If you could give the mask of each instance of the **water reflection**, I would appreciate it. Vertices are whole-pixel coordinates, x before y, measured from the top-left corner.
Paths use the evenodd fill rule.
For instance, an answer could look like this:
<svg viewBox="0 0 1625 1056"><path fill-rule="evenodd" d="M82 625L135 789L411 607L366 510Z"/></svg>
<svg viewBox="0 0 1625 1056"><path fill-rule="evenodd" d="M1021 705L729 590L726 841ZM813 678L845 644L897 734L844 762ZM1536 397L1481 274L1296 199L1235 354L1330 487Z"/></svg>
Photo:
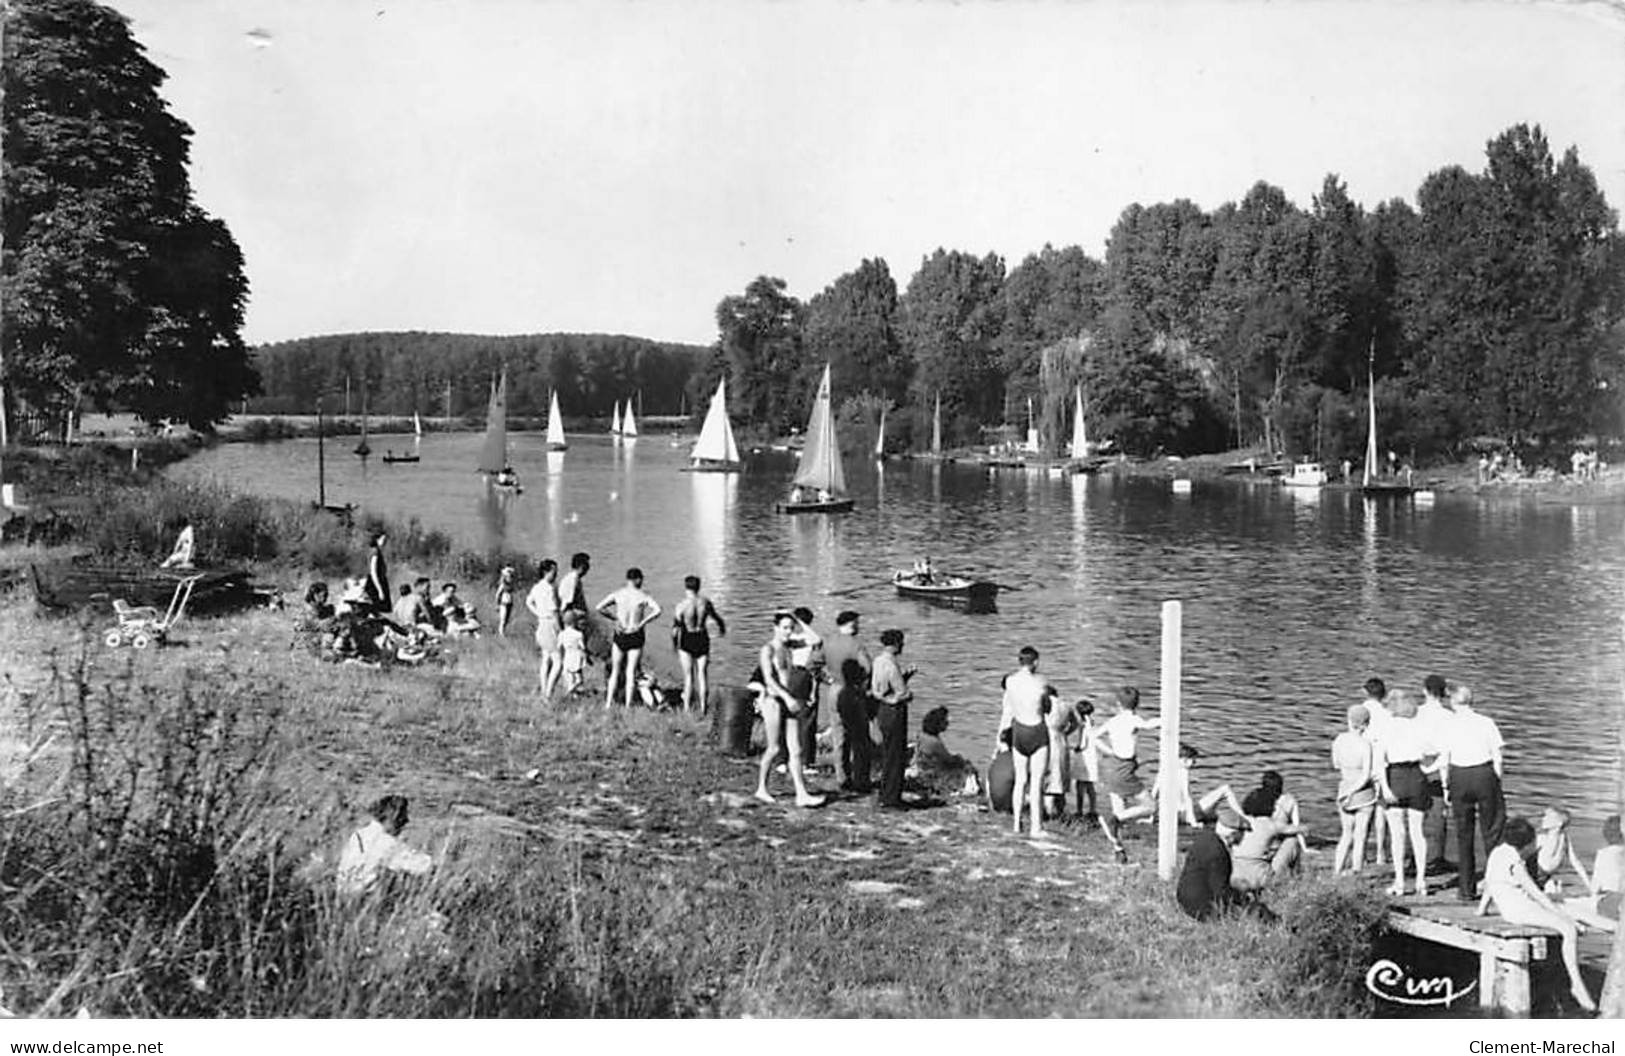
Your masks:
<svg viewBox="0 0 1625 1056"><path fill-rule="evenodd" d="M477 514L482 531L481 539L484 550L489 553L505 548L507 544L507 529L508 525L507 496L489 485L482 487L482 493L477 501Z"/></svg>
<svg viewBox="0 0 1625 1056"><path fill-rule="evenodd" d="M727 596L730 589L728 559L736 509L739 482L738 473L687 473L690 480L693 552L698 564L697 574L701 576L707 591L722 596Z"/></svg>

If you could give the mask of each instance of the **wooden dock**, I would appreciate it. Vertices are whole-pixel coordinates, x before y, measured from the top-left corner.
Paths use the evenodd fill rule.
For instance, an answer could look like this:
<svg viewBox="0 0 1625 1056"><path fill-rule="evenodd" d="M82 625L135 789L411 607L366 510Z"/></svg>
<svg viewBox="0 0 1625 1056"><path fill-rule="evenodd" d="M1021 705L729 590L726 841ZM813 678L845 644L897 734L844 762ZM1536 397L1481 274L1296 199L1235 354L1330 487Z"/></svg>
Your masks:
<svg viewBox="0 0 1625 1056"><path fill-rule="evenodd" d="M1532 1005L1531 969L1549 959L1560 958L1560 939L1551 929L1512 924L1493 914L1477 916L1477 902L1460 901L1452 887L1422 897L1408 896L1392 901L1387 918L1388 927L1395 932L1479 955L1478 997L1480 1007L1518 1016L1529 1016ZM1605 932L1581 932L1579 950L1582 970L1605 972L1613 937Z"/></svg>

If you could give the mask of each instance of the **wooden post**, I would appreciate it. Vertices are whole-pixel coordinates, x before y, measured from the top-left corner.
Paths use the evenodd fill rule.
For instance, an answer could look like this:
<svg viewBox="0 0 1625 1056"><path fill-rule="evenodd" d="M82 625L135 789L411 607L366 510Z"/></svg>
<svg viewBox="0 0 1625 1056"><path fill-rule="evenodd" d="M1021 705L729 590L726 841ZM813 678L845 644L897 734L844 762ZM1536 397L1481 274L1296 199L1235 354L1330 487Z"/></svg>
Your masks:
<svg viewBox="0 0 1625 1056"><path fill-rule="evenodd" d="M1165 601L1162 606L1162 641L1160 684L1161 688L1160 707L1161 732L1158 782L1160 786L1158 825L1158 876L1164 880L1173 880L1176 863L1180 806L1178 749L1180 738L1180 702L1182 615L1181 601Z"/></svg>

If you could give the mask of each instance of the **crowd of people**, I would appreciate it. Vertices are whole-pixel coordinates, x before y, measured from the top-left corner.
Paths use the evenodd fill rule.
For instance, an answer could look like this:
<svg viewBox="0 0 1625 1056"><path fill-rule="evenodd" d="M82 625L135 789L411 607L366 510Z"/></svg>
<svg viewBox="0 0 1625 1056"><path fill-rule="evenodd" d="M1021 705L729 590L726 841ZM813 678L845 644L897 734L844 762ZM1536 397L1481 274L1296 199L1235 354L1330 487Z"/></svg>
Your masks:
<svg viewBox="0 0 1625 1056"><path fill-rule="evenodd" d="M1040 672L1040 654L1024 646L1003 682L1000 718L987 773L945 745L949 711L940 705L924 713L918 745L910 746L911 666L903 663L905 633L888 628L873 650L861 640L861 614L843 610L827 637L814 629L815 613L800 607L775 612L748 679L765 744L758 765L754 798L772 804L774 774L788 775L797 807L820 807L828 797L811 782L821 739L829 745L833 775L841 793L874 794L884 810L941 798L974 794L1012 815L1012 830L1042 837L1047 821L1070 819L1098 826L1118 861L1127 861L1124 826L1153 820L1163 783L1140 776L1137 735L1160 728L1160 720L1140 715L1140 693L1130 685L1114 690L1104 719L1089 699L1068 703ZM1518 923L1546 926L1559 933L1575 1001L1594 1008L1576 963L1579 928L1615 930L1625 883L1625 845L1617 816L1603 824L1604 845L1588 873L1568 835L1569 813L1552 807L1536 826L1506 815L1503 740L1495 720L1477 711L1472 690L1433 674L1417 693L1371 678L1329 748L1340 834L1330 863L1334 874L1359 874L1369 859L1394 871L1389 895L1427 895L1432 878L1455 873L1457 898ZM643 664L649 628L665 613L636 567L594 607L587 604L588 553L575 553L563 575L554 559L541 560L522 604L534 620L543 699L583 692L590 656L604 653L604 707L663 704L702 712L708 705L712 635L726 635L728 624L692 574L670 616L671 643L683 672L683 689L661 690ZM1299 802L1272 769L1244 797L1222 782L1196 796L1191 785L1200 750L1181 743L1175 780L1179 818L1195 829L1177 887L1177 903L1197 920L1236 910L1274 919L1262 896L1279 879L1298 870L1309 848ZM338 603L330 603L324 582L310 585L304 617L328 654L362 659L390 649L400 659L447 635L478 634L482 625L451 582L434 595L425 577L390 594L384 535L373 538L365 575L347 582ZM405 804L380 801L371 826L357 834L346 886L364 886L355 870L416 869L423 863L391 842L405 819ZM495 633L507 634L517 594L514 568L503 568L495 589ZM1456 863L1442 854L1454 824ZM1579 884L1566 890L1562 870L1571 868ZM1474 834L1486 850L1480 872Z"/></svg>

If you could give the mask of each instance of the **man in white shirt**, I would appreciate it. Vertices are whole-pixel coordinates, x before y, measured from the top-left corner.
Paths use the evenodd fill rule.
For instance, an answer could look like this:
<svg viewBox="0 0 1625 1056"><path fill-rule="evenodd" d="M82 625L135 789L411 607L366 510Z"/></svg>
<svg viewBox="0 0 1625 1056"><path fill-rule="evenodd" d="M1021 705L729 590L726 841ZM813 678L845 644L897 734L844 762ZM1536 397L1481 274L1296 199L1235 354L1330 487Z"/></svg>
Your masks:
<svg viewBox="0 0 1625 1056"><path fill-rule="evenodd" d="M1432 800L1424 818L1424 830L1430 849L1434 852L1427 864L1428 874L1433 875L1454 870L1446 855L1450 811L1449 806L1450 790L1447 782L1448 772L1445 756L1441 753L1432 765L1424 765L1423 771ZM1432 752L1440 748L1444 728L1452 718L1446 702L1449 686L1443 677L1435 674L1424 679L1424 699L1418 708L1416 720L1421 738Z"/></svg>
<svg viewBox="0 0 1625 1056"><path fill-rule="evenodd" d="M429 855L413 848L397 838L408 822L408 799L394 794L381 797L371 808L372 821L351 835L342 849L336 875L338 893L347 896L361 895L375 887L381 873L390 871L418 875L428 874L433 864Z"/></svg>
<svg viewBox="0 0 1625 1056"><path fill-rule="evenodd" d="M1458 897L1465 901L1476 900L1476 871L1473 847L1474 827L1481 826L1486 855L1501 842L1506 818L1502 782L1504 740L1494 720L1473 710L1473 694L1468 687L1459 685L1452 688L1448 702L1452 713L1441 738L1442 758L1447 759L1451 811L1456 825L1459 870Z"/></svg>

